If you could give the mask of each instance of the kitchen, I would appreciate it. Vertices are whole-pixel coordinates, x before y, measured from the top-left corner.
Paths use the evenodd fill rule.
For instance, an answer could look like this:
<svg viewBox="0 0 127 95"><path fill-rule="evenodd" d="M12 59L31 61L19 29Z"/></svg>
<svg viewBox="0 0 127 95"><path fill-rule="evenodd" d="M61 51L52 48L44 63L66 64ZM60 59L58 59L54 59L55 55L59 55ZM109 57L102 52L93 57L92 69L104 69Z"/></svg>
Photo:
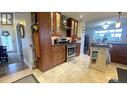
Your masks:
<svg viewBox="0 0 127 95"><path fill-rule="evenodd" d="M78 28L78 21L72 18L68 18L61 13L57 12L52 12L54 13L37 13L33 14L36 19L37 23L39 23L38 26L40 29L40 31L38 32L34 32L33 35L35 34L34 38L36 55L37 55L37 66L41 71L45 71L55 66L63 63L67 61L73 60L75 57L80 55L80 42L81 38L77 36ZM38 38L40 42L39 43L35 42L37 38L36 38L37 33L39 33L39 38ZM44 22L46 23L44 26Z"/></svg>
<svg viewBox="0 0 127 95"><path fill-rule="evenodd" d="M34 69L27 69L20 72L14 73L17 74L22 72L23 76L27 76L27 74L33 73L36 78L41 82L45 82L45 81L41 79L45 78L50 82L101 82L106 83L111 79L117 79L117 67L126 69L126 40L127 42L126 35L126 28L123 32L121 30L121 28L116 29L116 27L114 31L114 26L117 21L117 19L118 13L109 13L111 12L106 13L90 12L91 13L83 12L34 12L30 13L26 13L30 15L28 17L27 15L27 20L31 20L31 25L28 26L32 26L32 31L28 31L33 35L31 37L33 42L33 46L31 43L27 45L31 48L34 54L34 57L29 57L34 60L28 61L29 65L34 65L29 67ZM117 41L119 40L122 41L123 43L118 42L117 44L115 43L107 43L107 36L104 36L104 33L108 33L110 34L117 33L119 34L122 32L123 34L121 36L121 40L119 35L115 36L111 37ZM106 24L104 23L100 25L100 23L104 22L103 20L107 19L109 17L114 18L115 18L114 22L110 26L112 27L107 27L107 30L102 27ZM124 23L122 19L123 15L122 15L120 20L121 20L122 26L123 28ZM17 80L22 77L17 76ZM99 19L104 19L101 21L97 20ZM94 40L95 38L99 39L101 40ZM95 14L99 16L95 17L94 16ZM126 22L126 19L123 20ZM116 33L115 30L118 32ZM22 13L19 14L22 15ZM108 22L107 20L105 21ZM117 48L122 48L120 49ZM3 79L5 82L4 78Z"/></svg>
<svg viewBox="0 0 127 95"><path fill-rule="evenodd" d="M84 94L93 95L100 93L107 95L126 93L127 73L127 19L127 8L125 8L127 3L120 0L121 1L110 0L110 2L106 0L105 1L95 0L79 0L75 1L67 0L60 1L42 0L36 1L34 0L30 2L23 0L18 1L16 0L13 1L9 0L2 0L0 8L1 12L0 13L0 78L1 90L2 94L10 95L11 92L13 95L22 94L20 95L27 94L36 95L36 94L55 95L63 94L64 95L68 94L77 95L77 94L82 95ZM9 55L15 52L15 55ZM19 57L19 61L17 60Z"/></svg>
<svg viewBox="0 0 127 95"><path fill-rule="evenodd" d="M84 49L79 47L81 47L81 38L77 36L78 26L78 21L73 18L67 18L65 15L61 16L62 13L58 13L53 12L55 13L37 13L37 19L41 32L40 31L39 35L44 38L41 39L40 44L41 47L40 52L40 58L38 58L37 62L37 66L41 71L45 71L56 66L68 61L76 59L75 58L75 57L80 55L80 49ZM98 43L90 41L91 39L88 40L88 46L86 54L90 55L90 60L91 60L91 56L93 56L91 52L92 52L92 47L95 46L99 49L99 47L101 51L97 52L99 53L98 55L97 64L94 63L94 66L91 66L92 63L91 62L93 61L89 61L90 65L88 66L91 67L94 69L99 70L105 72L106 65L111 63L112 62L124 64L126 65L127 60L126 59L126 43L121 44L109 43L107 44L105 38L102 39L104 39L103 43L100 44L100 42ZM119 15L119 13L115 13L113 14L114 16L116 21L114 22L118 22L117 21L117 15ZM87 24L86 26L86 30L85 28L86 34L90 32L88 31L87 30ZM49 31L51 32L42 33L40 33L43 31ZM44 22L48 24L44 26ZM82 20L82 15L77 15L80 16ZM120 54L119 49L120 47L121 52ZM102 46L104 49L101 50ZM85 26L82 26L82 30L83 28ZM119 17L118 19L120 19L120 16L118 16ZM46 30L43 29L46 28ZM79 14L78 12L77 14ZM111 14L110 12L109 14ZM51 28L50 26L51 24ZM82 31L83 33L83 30ZM95 45L92 45L93 44ZM45 48L42 48L43 47Z"/></svg>
<svg viewBox="0 0 127 95"><path fill-rule="evenodd" d="M110 0L110 2L106 0L76 0L72 2L71 0L60 0L56 1L46 0L31 1L25 0L2 0L0 7L0 61L0 74L1 94L10 95L10 94L17 95L22 95L27 94L34 95L42 93L46 95L57 95L61 94L65 95L69 93L71 95L83 95L84 93L87 95L95 95L101 93L105 95L120 94L126 94L127 72L127 7L127 1L117 0Z"/></svg>

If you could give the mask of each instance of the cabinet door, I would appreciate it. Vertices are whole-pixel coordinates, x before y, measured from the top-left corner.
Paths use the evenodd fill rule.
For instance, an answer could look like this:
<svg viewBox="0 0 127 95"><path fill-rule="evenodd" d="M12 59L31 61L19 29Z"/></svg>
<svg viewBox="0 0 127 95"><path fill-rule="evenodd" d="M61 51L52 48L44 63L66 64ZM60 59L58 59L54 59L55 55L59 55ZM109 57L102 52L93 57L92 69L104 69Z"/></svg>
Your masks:
<svg viewBox="0 0 127 95"><path fill-rule="evenodd" d="M71 27L72 31L71 29L71 35L74 35L75 34L74 29L75 31L74 27L75 29L75 22L72 18L71 23Z"/></svg>
<svg viewBox="0 0 127 95"><path fill-rule="evenodd" d="M53 66L55 66L64 62L65 62L65 51L66 53L65 49L65 45L56 45L58 46L54 46L53 49Z"/></svg>
<svg viewBox="0 0 127 95"><path fill-rule="evenodd" d="M57 53L53 53L57 55L54 55L53 60L53 66L55 66L59 64L59 55L58 57Z"/></svg>
<svg viewBox="0 0 127 95"><path fill-rule="evenodd" d="M52 24L51 22L52 28L52 32L61 32L62 20L61 13L57 12L53 12L52 14L51 12L51 18Z"/></svg>
<svg viewBox="0 0 127 95"><path fill-rule="evenodd" d="M59 32L60 31L61 23L61 14L60 13L56 13L56 31Z"/></svg>
<svg viewBox="0 0 127 95"><path fill-rule="evenodd" d="M80 44L76 44L76 56L79 56L80 54Z"/></svg>
<svg viewBox="0 0 127 95"><path fill-rule="evenodd" d="M40 56L39 60L38 67L41 71L44 71L52 67L52 54L51 39L51 16L50 18L51 14L48 12L41 12L37 13L37 20L39 24L39 35L40 49Z"/></svg>
<svg viewBox="0 0 127 95"><path fill-rule="evenodd" d="M67 26L71 28L70 30L67 30L67 36L70 37L73 35L77 35L78 27L78 21L72 18L68 18L67 21Z"/></svg>
<svg viewBox="0 0 127 95"><path fill-rule="evenodd" d="M75 21L75 28L74 26L75 35L77 35L78 27L78 23L79 22Z"/></svg>

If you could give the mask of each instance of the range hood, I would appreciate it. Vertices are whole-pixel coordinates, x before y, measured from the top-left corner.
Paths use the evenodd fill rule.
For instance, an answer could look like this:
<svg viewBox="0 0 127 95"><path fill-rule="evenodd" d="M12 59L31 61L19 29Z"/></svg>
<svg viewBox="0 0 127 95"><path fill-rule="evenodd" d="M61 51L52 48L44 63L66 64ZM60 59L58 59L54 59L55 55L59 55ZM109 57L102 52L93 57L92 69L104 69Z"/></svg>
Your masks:
<svg viewBox="0 0 127 95"><path fill-rule="evenodd" d="M69 30L73 28L67 26L67 17L64 15L62 15L62 27L60 27L64 30Z"/></svg>
<svg viewBox="0 0 127 95"><path fill-rule="evenodd" d="M67 26L62 26L61 28L64 30L71 30L73 29Z"/></svg>

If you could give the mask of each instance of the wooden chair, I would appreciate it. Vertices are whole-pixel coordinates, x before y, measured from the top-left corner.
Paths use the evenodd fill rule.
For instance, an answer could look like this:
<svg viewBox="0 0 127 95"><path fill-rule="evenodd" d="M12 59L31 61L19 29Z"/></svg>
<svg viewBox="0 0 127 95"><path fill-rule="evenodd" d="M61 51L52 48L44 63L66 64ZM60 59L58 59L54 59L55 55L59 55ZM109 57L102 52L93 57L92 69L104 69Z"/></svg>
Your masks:
<svg viewBox="0 0 127 95"><path fill-rule="evenodd" d="M6 64L8 61L7 49L6 46L0 46L0 74L3 73L7 72L6 71Z"/></svg>

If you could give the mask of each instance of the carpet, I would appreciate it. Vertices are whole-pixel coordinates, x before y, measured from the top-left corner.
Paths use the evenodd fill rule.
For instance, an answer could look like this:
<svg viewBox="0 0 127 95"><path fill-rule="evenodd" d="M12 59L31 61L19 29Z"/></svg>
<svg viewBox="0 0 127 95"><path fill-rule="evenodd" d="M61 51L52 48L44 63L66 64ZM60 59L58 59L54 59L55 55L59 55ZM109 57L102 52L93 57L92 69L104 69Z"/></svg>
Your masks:
<svg viewBox="0 0 127 95"><path fill-rule="evenodd" d="M126 69L118 68L117 67L118 80L123 83L127 83L127 70Z"/></svg>
<svg viewBox="0 0 127 95"><path fill-rule="evenodd" d="M127 83L127 70L126 69L118 68L117 67L118 80L117 79L113 79L109 80L108 84L109 83Z"/></svg>
<svg viewBox="0 0 127 95"><path fill-rule="evenodd" d="M33 74L31 74L29 75L24 77L13 82L11 83L39 83L39 82Z"/></svg>

